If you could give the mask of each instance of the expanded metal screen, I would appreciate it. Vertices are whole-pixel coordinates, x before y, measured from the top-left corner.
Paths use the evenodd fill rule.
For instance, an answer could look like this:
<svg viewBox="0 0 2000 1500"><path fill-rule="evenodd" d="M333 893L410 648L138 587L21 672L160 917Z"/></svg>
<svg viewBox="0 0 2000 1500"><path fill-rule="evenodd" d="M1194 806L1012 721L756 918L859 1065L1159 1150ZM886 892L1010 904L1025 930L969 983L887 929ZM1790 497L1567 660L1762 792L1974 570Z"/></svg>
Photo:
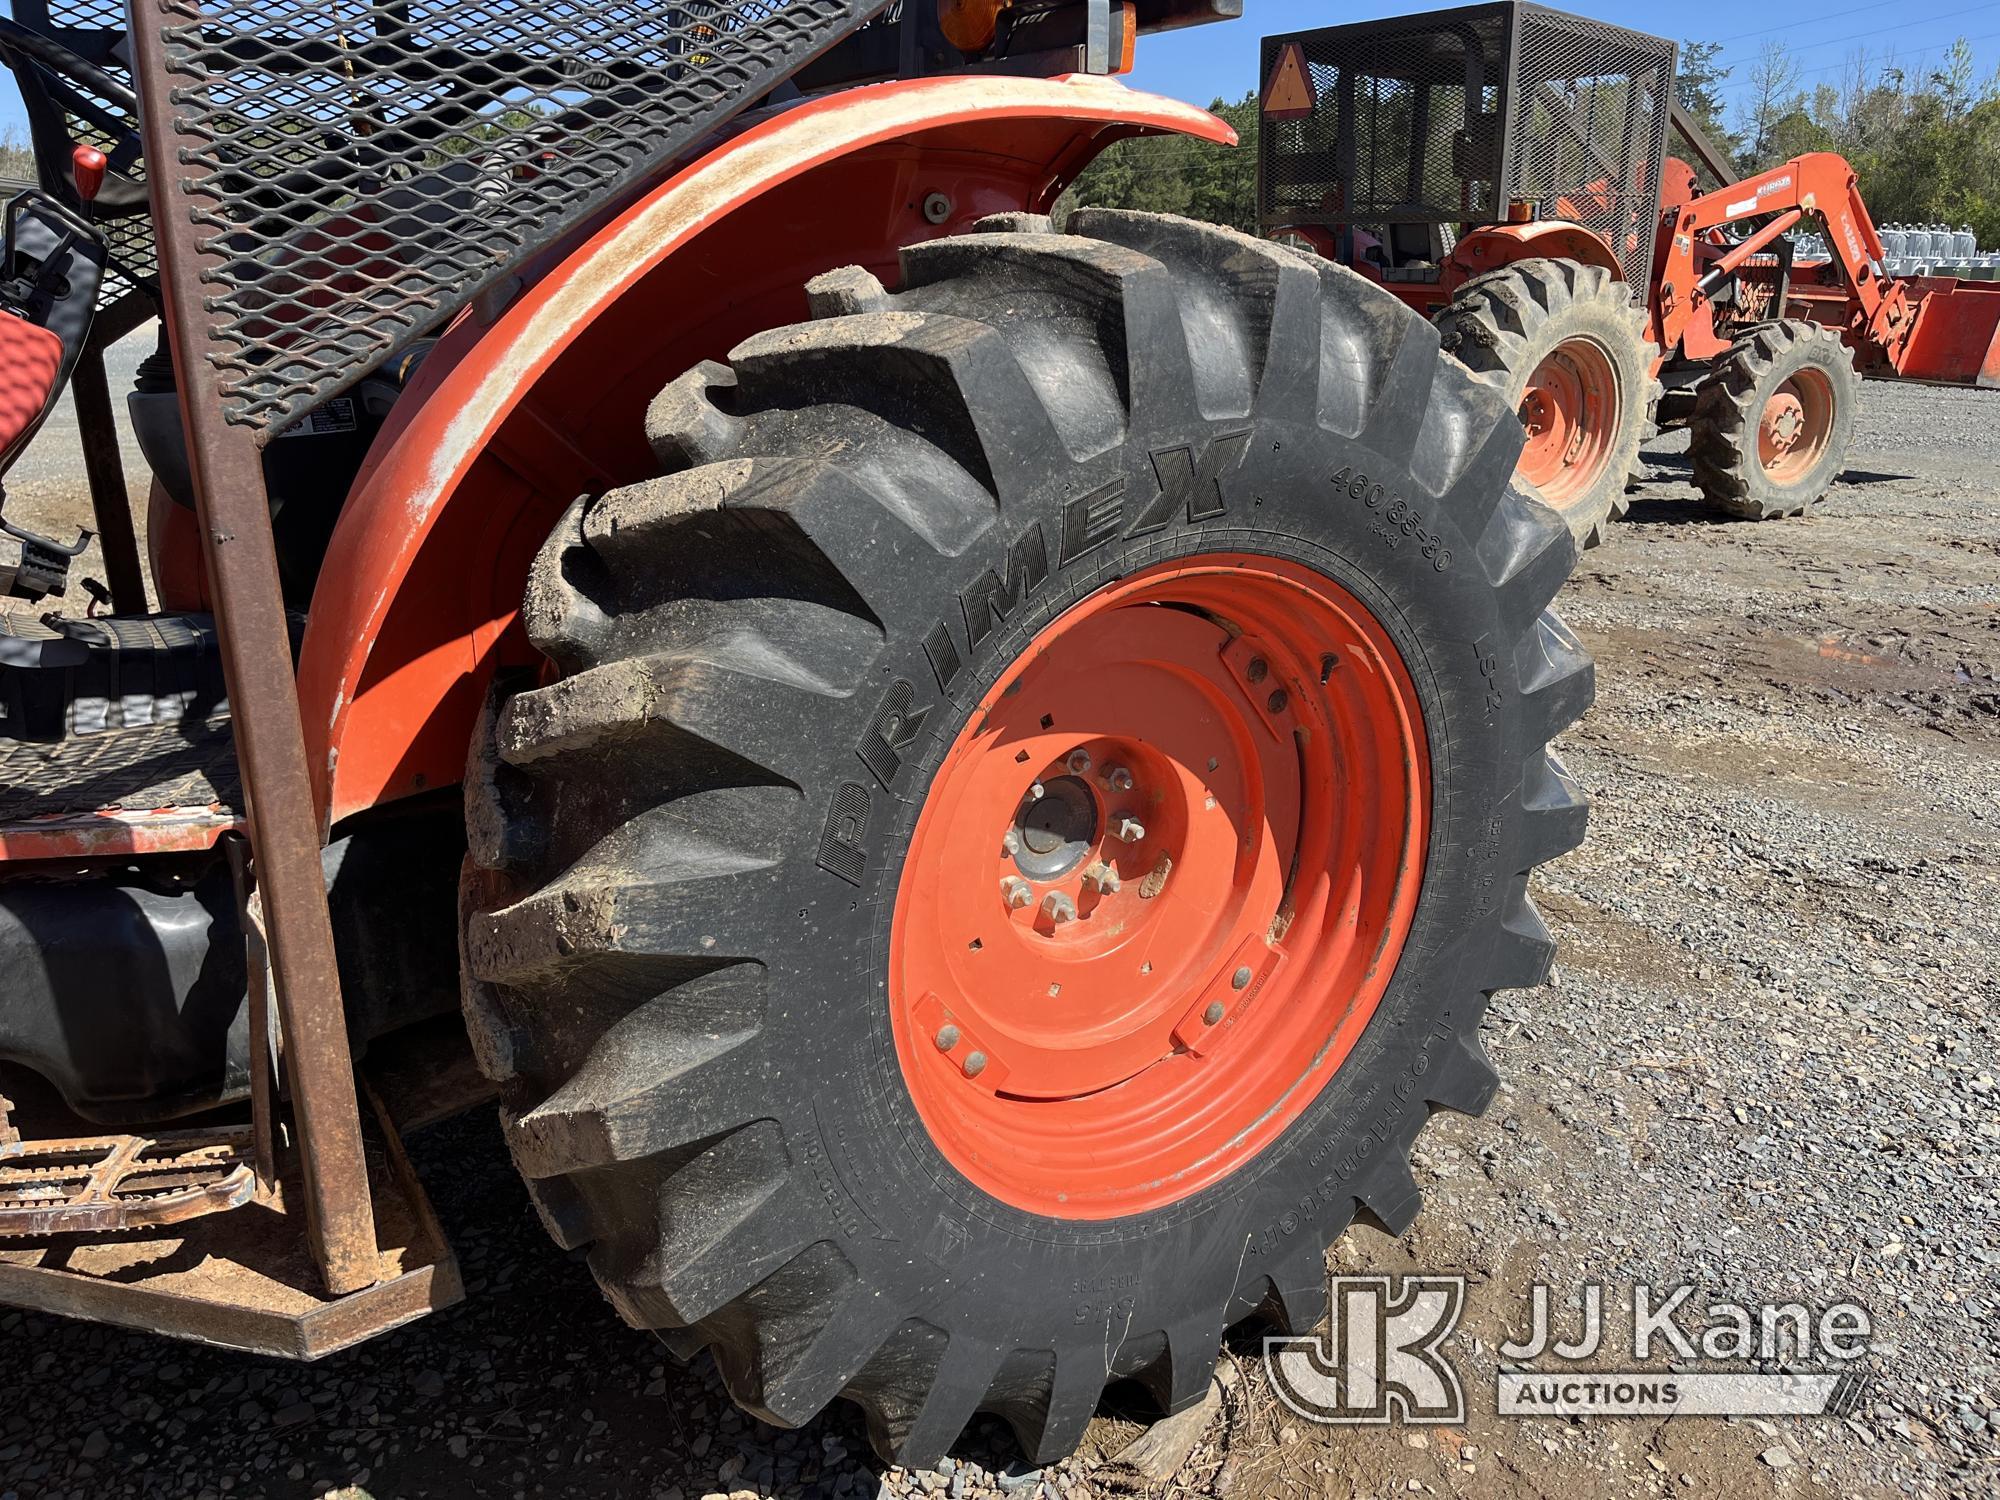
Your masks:
<svg viewBox="0 0 2000 1500"><path fill-rule="evenodd" d="M1263 118L1260 145L1262 212L1266 224L1329 224L1452 223L1498 217L1502 134L1499 110L1505 78L1507 6L1489 7L1340 27L1263 40L1263 78L1271 78L1282 44L1298 43L1305 62L1312 101L1310 114L1296 119Z"/></svg>
<svg viewBox="0 0 2000 1500"><path fill-rule="evenodd" d="M1674 43L1525 3L1518 6L1511 85L1511 150L1505 197L1539 203L1543 216L1574 221L1608 240L1629 281L1642 282L1650 275L1661 171L1672 101Z"/></svg>
<svg viewBox="0 0 2000 1500"><path fill-rule="evenodd" d="M222 375L226 419L271 434L382 364L649 168L680 151L881 8L880 0L421 0L136 0L135 13L161 28L169 66L173 128L183 137L180 196L219 261L203 273L211 318L205 353Z"/></svg>
<svg viewBox="0 0 2000 1500"><path fill-rule="evenodd" d="M52 76L24 59L20 65L33 70L32 76L21 80L39 155L57 164L58 172L68 171L68 142L92 145L105 152L118 172L136 184L145 183L146 165L135 148L122 149L139 131L138 119L119 103L97 96L74 80ZM37 32L59 40L128 88L131 82L122 44L126 25L126 0L12 0L13 19ZM100 290L100 303L108 303L133 288L150 289L157 273L151 219L142 201L120 211L102 210L95 217L109 244L108 272Z"/></svg>
<svg viewBox="0 0 2000 1500"><path fill-rule="evenodd" d="M1296 45L1306 67L1308 112L1286 119L1266 110L1260 120L1260 216L1267 231L1293 224L1367 228L1379 236L1386 264L1443 251L1452 231L1402 236L1396 227L1496 223L1516 200L1531 200L1543 217L1570 219L1604 235L1631 280L1648 276L1673 78L1674 44L1537 5L1504 2L1264 38L1261 73L1269 88L1287 47ZM1300 108L1295 87L1281 97Z"/></svg>

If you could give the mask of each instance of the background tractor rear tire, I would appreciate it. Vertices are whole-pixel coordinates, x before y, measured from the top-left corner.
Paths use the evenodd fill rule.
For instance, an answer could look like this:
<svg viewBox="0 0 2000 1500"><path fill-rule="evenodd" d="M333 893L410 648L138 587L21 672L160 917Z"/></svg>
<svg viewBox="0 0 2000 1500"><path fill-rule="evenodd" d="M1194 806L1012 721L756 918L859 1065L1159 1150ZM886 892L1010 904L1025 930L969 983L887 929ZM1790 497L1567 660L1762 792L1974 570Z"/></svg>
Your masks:
<svg viewBox="0 0 2000 1500"><path fill-rule="evenodd" d="M1689 450L1695 482L1709 506L1737 518L1760 520L1800 515L1823 496L1844 468L1861 390L1852 354L1836 330L1798 319L1760 324L1740 337L1705 377L1696 394Z"/></svg>
<svg viewBox="0 0 2000 1500"><path fill-rule="evenodd" d="M1561 520L1510 485L1521 435L1505 401L1439 354L1435 331L1391 296L1327 262L1227 231L1154 215L1089 211L1060 234L1024 215L904 250L898 292L851 268L808 288L815 321L757 336L668 386L647 419L664 477L576 503L533 564L522 619L561 680L495 697L469 773L464 929L467 1016L481 1063L500 1086L504 1134L551 1234L579 1248L619 1313L686 1356L709 1347L736 1401L775 1424L802 1424L837 1395L859 1402L884 1457L932 1465L978 1411L1003 1417L1036 1462L1073 1450L1109 1381L1134 1376L1176 1412L1203 1397L1225 1328L1257 1312L1302 1332L1326 1311L1325 1248L1358 1215L1400 1234L1420 1206L1407 1151L1434 1110L1482 1111L1497 1085L1477 1034L1491 992L1544 980L1553 945L1527 894L1528 871L1581 839L1587 807L1546 745L1591 699L1591 664L1547 607L1574 560ZM1424 791L1378 826L1374 786L1349 786L1351 818L1264 816L1242 847L1354 829L1360 858L1388 849L1406 930L1358 952L1373 1012L1307 962L1343 907L1294 884L1250 907L1252 940L1209 959L1209 990L1130 963L1131 996L1180 1017L1174 1045L1123 1082L1081 1097L1107 1108L1227 1062L1227 1037L1301 1012L1256 1001L1285 944L1299 1006L1335 1008L1283 1125L1253 1150L1122 1183L990 1156L954 1135L950 1099L1065 1151L1034 1127L1078 1102L1026 1092L1032 1027L988 1041L910 1018L1014 992L919 994L900 979L912 928L967 964L1063 939L1039 908L1006 896L1010 837L995 825L950 861L926 853L965 825L954 777L991 770L1030 808L1037 756L1130 715L1205 672L1214 709L1279 769L1314 752L1292 716L1399 681L1403 720L1343 724L1351 756L1405 735L1425 749L1401 763ZM1375 645L1257 655L1255 577L1281 578L1307 609L1337 599ZM1038 728L1040 670L1083 623L1106 619L1128 653L1196 642L1188 670L1144 679L1092 657ZM1149 852L1071 914L1082 941L1097 899L1169 900L1248 865L1232 855L1161 865ZM1069 756L1074 809L1146 792L1148 743L1122 764ZM1115 833L1138 851L1217 812L1155 791ZM1241 787L1222 756L1164 767L1171 782ZM983 762L964 754L1011 713L1023 748ZM989 926L969 944L932 914L966 898ZM1242 619L1174 599L1197 590L1246 600ZM1054 988L1015 995L1061 1027ZM1111 615L1107 603L1141 588L1170 591ZM1207 720L1176 713L1162 737Z"/></svg>
<svg viewBox="0 0 2000 1500"><path fill-rule="evenodd" d="M1606 524L1626 513L1626 485L1642 468L1637 457L1659 390L1651 371L1654 348L1646 336L1646 316L1628 286L1603 268L1563 259L1528 259L1476 276L1463 284L1438 320L1444 350L1501 391L1529 431L1519 474L1567 523L1580 548L1599 544Z"/></svg>

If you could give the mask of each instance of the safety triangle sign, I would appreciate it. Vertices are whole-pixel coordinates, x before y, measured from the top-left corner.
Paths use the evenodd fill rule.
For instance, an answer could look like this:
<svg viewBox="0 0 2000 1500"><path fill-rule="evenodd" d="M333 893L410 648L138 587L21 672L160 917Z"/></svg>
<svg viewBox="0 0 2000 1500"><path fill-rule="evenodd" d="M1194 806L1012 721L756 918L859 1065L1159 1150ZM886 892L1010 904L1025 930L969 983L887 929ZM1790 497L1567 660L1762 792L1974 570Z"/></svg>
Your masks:
<svg viewBox="0 0 2000 1500"><path fill-rule="evenodd" d="M1315 94L1300 44L1288 41L1279 48L1275 64L1264 86L1262 97L1262 112L1265 118L1283 120L1304 118L1312 113L1315 103Z"/></svg>

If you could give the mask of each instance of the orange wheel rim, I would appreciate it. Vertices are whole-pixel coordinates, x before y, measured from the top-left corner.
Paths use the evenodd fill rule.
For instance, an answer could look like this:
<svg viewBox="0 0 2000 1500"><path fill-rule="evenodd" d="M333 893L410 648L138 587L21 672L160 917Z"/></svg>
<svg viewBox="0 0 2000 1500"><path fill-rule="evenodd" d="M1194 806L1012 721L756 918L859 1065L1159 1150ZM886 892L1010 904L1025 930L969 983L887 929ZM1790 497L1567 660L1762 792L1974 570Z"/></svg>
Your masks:
<svg viewBox="0 0 2000 1500"><path fill-rule="evenodd" d="M978 704L939 767L913 834L892 922L889 991L899 1061L921 1119L946 1159L981 1189L1025 1211L1095 1220L1162 1207L1234 1173L1299 1117L1343 1063L1385 993L1415 912L1430 816L1428 754L1414 683L1382 624L1350 592L1305 566L1260 556L1213 553L1146 570L1097 592L1048 625Z"/></svg>
<svg viewBox="0 0 2000 1500"><path fill-rule="evenodd" d="M1540 363L1530 377L1517 410L1527 436L1517 470L1548 502L1559 507L1572 503L1595 485L1609 460L1613 437L1621 422L1622 408L1616 371L1606 350L1589 339L1572 339L1561 344Z"/></svg>
<svg viewBox="0 0 2000 1500"><path fill-rule="evenodd" d="M1758 441L1760 463L1771 480L1781 486L1798 482L1819 463L1828 446L1833 428L1834 396L1831 382L1818 370L1802 369L1784 382L1766 401L1759 420Z"/></svg>

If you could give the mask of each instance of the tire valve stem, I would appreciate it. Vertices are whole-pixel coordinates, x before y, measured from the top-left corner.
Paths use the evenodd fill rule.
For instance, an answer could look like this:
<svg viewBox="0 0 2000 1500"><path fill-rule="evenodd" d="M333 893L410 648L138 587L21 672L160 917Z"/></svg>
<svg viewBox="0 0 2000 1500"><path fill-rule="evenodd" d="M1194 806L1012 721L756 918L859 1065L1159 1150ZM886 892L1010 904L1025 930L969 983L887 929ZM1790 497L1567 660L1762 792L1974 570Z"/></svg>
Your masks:
<svg viewBox="0 0 2000 1500"><path fill-rule="evenodd" d="M1068 894L1058 891L1051 891L1044 896L1040 910L1054 925L1060 925L1075 919L1077 913L1074 901Z"/></svg>
<svg viewBox="0 0 2000 1500"><path fill-rule="evenodd" d="M1135 819L1128 816L1120 819L1114 828L1115 836L1121 841L1129 844L1139 842L1145 838L1145 827Z"/></svg>
<svg viewBox="0 0 2000 1500"><path fill-rule="evenodd" d="M1115 870L1108 863L1098 862L1086 868L1083 877L1084 881L1102 897L1117 893L1121 887L1121 881Z"/></svg>
<svg viewBox="0 0 2000 1500"><path fill-rule="evenodd" d="M1019 876L1009 876L1001 881L1001 892L1006 906L1011 910L1018 910L1027 906L1032 899L1032 890L1027 881Z"/></svg>

